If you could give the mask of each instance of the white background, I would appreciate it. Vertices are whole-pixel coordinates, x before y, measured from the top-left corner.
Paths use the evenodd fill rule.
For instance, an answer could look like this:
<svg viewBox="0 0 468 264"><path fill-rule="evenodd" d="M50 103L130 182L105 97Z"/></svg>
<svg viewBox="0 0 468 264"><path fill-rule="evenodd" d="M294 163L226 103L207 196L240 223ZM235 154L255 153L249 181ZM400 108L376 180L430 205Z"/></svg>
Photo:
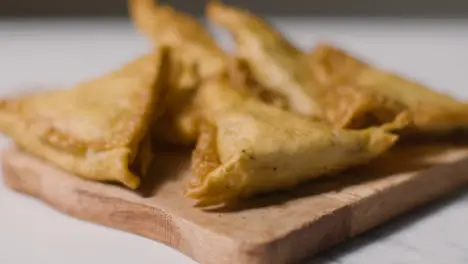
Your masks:
<svg viewBox="0 0 468 264"><path fill-rule="evenodd" d="M133 58L148 51L149 43L135 32L126 21L101 21L0 22L0 92L2 96L38 87L64 87L84 79L104 73ZM461 99L468 99L468 22L441 20L284 20L276 22L301 48L310 49L315 42L321 40L331 41L381 66L411 77L439 90L457 95ZM158 243L133 235L80 221L64 215L37 201L15 193L5 188L2 183L0 187L0 264L27 264L36 262L53 264L104 263L120 264L127 263L151 264L160 263L189 264L194 262L176 251ZM371 264L411 263L420 264L468 263L468 192L461 192L444 201L415 212L323 254L310 263L326 264L330 263ZM215 34L227 48L231 47L223 34ZM8 142L2 137L1 148Z"/></svg>

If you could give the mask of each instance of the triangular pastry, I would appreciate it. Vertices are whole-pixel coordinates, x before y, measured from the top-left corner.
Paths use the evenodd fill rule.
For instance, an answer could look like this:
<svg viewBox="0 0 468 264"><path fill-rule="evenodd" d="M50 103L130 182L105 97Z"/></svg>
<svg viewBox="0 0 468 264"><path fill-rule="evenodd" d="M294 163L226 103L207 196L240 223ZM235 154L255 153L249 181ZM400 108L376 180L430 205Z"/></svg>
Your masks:
<svg viewBox="0 0 468 264"><path fill-rule="evenodd" d="M228 71L230 76L233 81L244 84L238 86L244 88L249 84L249 92L265 101L280 107L285 106L285 101L279 93L257 88L256 84L250 83L249 74L238 59L227 54L221 48L198 20L185 13L176 10L166 5L162 5L153 0L129 0L130 14L136 27L156 45L168 45L173 51L172 56L171 83L168 93L165 112L155 127L155 134L157 138L177 144L191 144L195 142L198 134L199 120L197 110L193 102L200 84L209 78Z"/></svg>
<svg viewBox="0 0 468 264"><path fill-rule="evenodd" d="M404 115L403 110L396 113L387 107L399 107L399 105L375 94L367 92L352 86L343 85L331 88L320 84L311 73L307 54L297 48L284 37L275 28L246 10L230 6L217 1L210 1L207 7L207 15L210 20L217 24L226 28L233 36L236 43L236 56L243 61L255 80L265 89L271 90L282 95L287 98L289 110L308 117L325 122L334 127L343 128L362 128L390 123Z"/></svg>
<svg viewBox="0 0 468 264"><path fill-rule="evenodd" d="M158 112L157 106L163 93L167 65L168 49L162 48L152 54L140 57L119 69L100 77L79 84L70 88L31 94L14 98L5 99L0 102L0 130L15 141L22 149L76 175L91 180L119 182L132 189L137 188L141 177L145 174L152 159L151 143L148 131Z"/></svg>
<svg viewBox="0 0 468 264"><path fill-rule="evenodd" d="M361 90L377 94L388 101L397 102L402 109L407 112L411 123L405 130L408 134L437 134L441 135L453 132L461 129L465 130L468 129L468 104L457 100L449 95L441 93L424 86L424 85L387 71L380 69L361 60L341 49L333 46L329 44L321 43L309 55L309 62L312 68L312 75L324 85L333 86L340 85L344 85L357 87ZM394 112L398 111L398 107L394 107Z"/></svg>
<svg viewBox="0 0 468 264"><path fill-rule="evenodd" d="M167 5L162 5L153 0L129 0L129 9L130 15L137 29L152 41L154 45L167 45L174 51L171 55L173 68L171 70L171 83L168 93L165 112L155 127L155 133L157 137L163 140L178 144L192 144L196 140L198 125L198 115L192 103L197 87L204 79L223 71L227 65L227 57L201 23L194 18Z"/></svg>
<svg viewBox="0 0 468 264"><path fill-rule="evenodd" d="M232 86L226 77L222 76L205 81L196 100L201 106L204 123L196 148L193 153L192 167L193 175L187 186L186 195L197 200L200 206L218 205L261 193L292 188L302 182L341 170L357 164L363 164L380 155L392 146L398 138L380 127L361 130L349 130L337 129L267 104Z"/></svg>

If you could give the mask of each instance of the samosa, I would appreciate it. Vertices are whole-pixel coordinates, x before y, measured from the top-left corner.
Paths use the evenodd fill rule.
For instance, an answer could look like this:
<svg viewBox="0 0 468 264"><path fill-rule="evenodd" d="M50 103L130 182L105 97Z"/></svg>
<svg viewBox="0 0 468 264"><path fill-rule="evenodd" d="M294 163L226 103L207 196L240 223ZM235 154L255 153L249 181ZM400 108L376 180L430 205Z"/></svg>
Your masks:
<svg viewBox="0 0 468 264"><path fill-rule="evenodd" d="M129 0L129 12L136 27L152 41L154 45L167 45L173 50L172 57L173 62L171 86L168 92L167 103L167 109L155 127L157 136L172 143L181 144L191 144L196 140L198 124L197 112L192 103L198 84L204 79L225 70L227 66L227 57L201 23L187 14L175 10L169 6L158 4L153 0Z"/></svg>
<svg viewBox="0 0 468 264"><path fill-rule="evenodd" d="M403 118L404 111L393 112L393 107L401 107L398 103L389 101L385 98L375 94L363 91L352 86L342 85L332 89L319 83L311 73L307 54L297 48L284 37L271 25L246 10L230 6L217 1L210 1L207 7L207 16L211 21L228 29L235 39L236 45L236 56L243 61L255 80L265 89L274 91L287 98L289 110L308 117L325 122L334 127L343 128L362 128L390 123L399 118Z"/></svg>
<svg viewBox="0 0 468 264"><path fill-rule="evenodd" d="M161 46L156 52L139 58L116 70L104 75L78 84L72 88L38 92L14 98L3 99L0 103L0 131L13 139L15 143L27 152L45 160L64 170L89 180L116 182L133 189L139 187L140 177L144 176L153 158L148 130L160 111L159 107L166 85L168 49Z"/></svg>
<svg viewBox="0 0 468 264"><path fill-rule="evenodd" d="M373 66L343 50L330 44L320 43L309 55L309 62L312 69L312 73L321 84L329 86L337 86L344 85L357 87L361 90L377 94L388 101L397 102L400 106L394 108L395 112L402 108L409 114L410 124L403 132L413 135L447 135L459 130L468 130L468 104L457 100L450 95L441 93L427 87L417 82Z"/></svg>
<svg viewBox="0 0 468 264"><path fill-rule="evenodd" d="M250 95L241 89L233 88L225 74L204 82L196 99L202 110L203 123L200 136L193 154L192 165L192 177L188 184L185 192L186 196L196 199L199 206L220 205L261 193L289 189L305 181L342 170L355 165L364 164L388 150L397 141L397 136L389 133L383 127L376 127L363 130L346 130L333 128L321 122L317 122L265 103Z"/></svg>
<svg viewBox="0 0 468 264"><path fill-rule="evenodd" d="M199 120L197 110L193 103L199 85L206 79L228 71L232 81L244 84L249 83L249 89L254 96L279 107L284 107L286 101L280 95L269 91L258 89L256 84L249 77L242 64L235 58L230 56L219 47L214 39L200 22L189 15L174 9L169 6L158 4L153 0L129 0L130 14L137 28L143 33L156 45L166 45L171 47L173 51L172 56L171 83L167 100L167 108L164 115L160 119L155 127L155 132L158 138L177 144L194 144L198 134ZM247 85L238 85L243 88Z"/></svg>
<svg viewBox="0 0 468 264"><path fill-rule="evenodd" d="M154 0L129 0L129 9L130 15L136 27L149 38L150 38L154 45L165 45L171 47L179 56L183 61L187 73L193 73L195 78L205 78L217 74L225 69L226 65L226 55L200 22L193 17L181 11L177 11L168 5L163 5L158 3ZM192 80L194 84L198 80Z"/></svg>

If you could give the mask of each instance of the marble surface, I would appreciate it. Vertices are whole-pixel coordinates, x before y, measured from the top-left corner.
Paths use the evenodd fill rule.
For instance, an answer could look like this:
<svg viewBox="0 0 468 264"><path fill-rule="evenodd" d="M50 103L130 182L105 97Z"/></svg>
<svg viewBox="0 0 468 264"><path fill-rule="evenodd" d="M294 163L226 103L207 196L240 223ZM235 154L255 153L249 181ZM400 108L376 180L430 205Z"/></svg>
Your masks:
<svg viewBox="0 0 468 264"><path fill-rule="evenodd" d="M127 21L102 20L98 21L57 21L0 21L0 96L8 95L27 90L54 87L65 87L83 79L103 73L147 51L151 45L135 32ZM428 84L436 89L454 94L462 99L468 99L467 79L468 71L468 21L448 20L355 20L282 19L273 21L302 48L309 49L318 41L325 40L338 44L379 65ZM77 220L59 213L38 201L15 193L5 188L1 182L0 187L0 264L23 264L37 262L53 264L66 263L72 264L85 263L161 263L190 264L194 262L171 248L144 238ZM351 264L391 264L404 263L421 264L468 263L468 229L465 222L468 217L468 188L397 219L342 245L320 254L307 263L330 264L342 263ZM233 48L226 35L214 29L216 36L227 49ZM2 136L0 146L4 147L9 142Z"/></svg>

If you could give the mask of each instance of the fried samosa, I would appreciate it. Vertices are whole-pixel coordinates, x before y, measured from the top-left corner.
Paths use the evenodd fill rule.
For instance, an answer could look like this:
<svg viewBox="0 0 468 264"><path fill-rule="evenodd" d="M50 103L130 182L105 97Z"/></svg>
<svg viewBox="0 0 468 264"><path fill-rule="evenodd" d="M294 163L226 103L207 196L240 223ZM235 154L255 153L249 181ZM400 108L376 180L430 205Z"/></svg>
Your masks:
<svg viewBox="0 0 468 264"><path fill-rule="evenodd" d="M393 112L406 111L409 115L411 123L405 130L406 133L414 135L418 134L437 135L442 135L455 131L468 129L468 104L461 102L450 96L430 89L423 85L377 68L347 53L343 50L328 44L320 43L309 56L309 62L311 65L312 73L323 85L332 86L342 85L353 86L365 91L377 94L388 102L397 102L392 106Z"/></svg>
<svg viewBox="0 0 468 264"><path fill-rule="evenodd" d="M262 102L239 89L233 88L225 76L213 78L203 84L196 102L202 106L203 126L196 148L193 153L192 165L193 175L187 186L185 195L197 200L199 206L221 205L256 194L291 188L302 182L347 168L351 166L366 163L389 149L397 141L397 136L389 133L382 128L371 128L364 130L352 130L334 129L321 122L316 122Z"/></svg>
<svg viewBox="0 0 468 264"><path fill-rule="evenodd" d="M140 57L119 69L102 76L80 83L73 88L34 93L14 98L0 100L0 131L13 139L15 143L27 152L45 160L64 170L89 180L116 182L133 189L138 187L141 178L146 172L153 157L148 131L159 111L158 106L164 93L168 49L162 47L152 54Z"/></svg>
<svg viewBox="0 0 468 264"><path fill-rule="evenodd" d="M249 83L249 89L253 96L257 96L263 100L279 107L284 107L286 103L284 98L280 95L263 89L255 89L258 87L244 68L241 62L225 53L217 44L201 23L194 18L182 12L177 11L166 5L156 4L155 0L130 0L129 3L131 16L137 28L152 40L155 45L163 44L171 47L174 51L172 59L174 67L171 71L172 80L167 101L167 108L165 113L159 120L155 132L158 138L177 144L192 144L196 140L198 128L198 115L197 110L193 104L193 99L197 91L198 85L206 79L221 73L228 72L233 81L244 84L238 86L245 88Z"/></svg>
<svg viewBox="0 0 468 264"><path fill-rule="evenodd" d="M272 90L285 96L288 100L288 106L290 110L302 115L326 122L335 127L342 128L360 128L388 123L398 118L402 118L403 113L394 114L388 109L388 105L397 105L393 102L387 102L386 98L381 97L377 94L368 93L352 86L343 85L330 89L316 81L311 73L307 54L297 48L266 22L245 10L226 5L218 1L210 1L207 7L207 16L211 21L228 29L235 39L237 51L236 55L245 63L256 81L261 84L264 89Z"/></svg>
<svg viewBox="0 0 468 264"><path fill-rule="evenodd" d="M171 47L183 59L188 72L192 72L195 78L205 78L217 74L225 69L226 65L226 55L199 21L185 13L175 10L169 6L165 5L157 4L155 0L129 0L129 6L130 14L137 28L152 40L155 45L165 45ZM197 83L197 80L192 81Z"/></svg>
<svg viewBox="0 0 468 264"><path fill-rule="evenodd" d="M196 140L197 132L197 115L192 103L193 97L199 84L202 80L225 70L228 64L226 55L218 46L212 37L199 21L185 13L175 10L169 6L157 4L154 0L129 0L129 6L130 14L137 28L153 41L154 45L166 45L174 49L173 58L172 81L167 100L167 110L155 127L158 136L173 143L190 144Z"/></svg>

